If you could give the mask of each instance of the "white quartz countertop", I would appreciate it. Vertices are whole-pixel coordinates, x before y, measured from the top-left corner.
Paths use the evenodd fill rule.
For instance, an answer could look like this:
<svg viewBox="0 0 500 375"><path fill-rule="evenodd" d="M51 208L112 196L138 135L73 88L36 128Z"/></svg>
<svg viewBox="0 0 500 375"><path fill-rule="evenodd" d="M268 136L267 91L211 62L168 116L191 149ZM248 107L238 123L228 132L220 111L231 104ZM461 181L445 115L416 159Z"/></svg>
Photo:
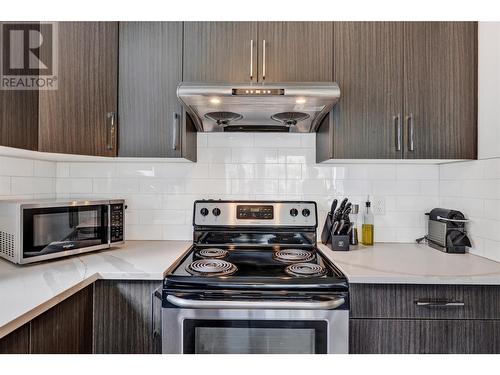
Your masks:
<svg viewBox="0 0 500 375"><path fill-rule="evenodd" d="M127 241L125 245L121 247L72 257L20 266L0 258L0 338L15 330L71 295L100 279L141 280L162 280L167 270L191 245L191 241Z"/></svg>
<svg viewBox="0 0 500 375"><path fill-rule="evenodd" d="M162 280L167 270L191 245L191 241L128 241L123 247L73 257L20 266L0 259L0 338L8 334L68 297L99 279L142 280ZM426 245L377 243L372 247L364 247L346 252L334 252L323 245L318 245L322 250L347 277L350 283L467 284L493 284L500 285L500 263L469 254L446 254L430 248Z"/></svg>
<svg viewBox="0 0 500 375"><path fill-rule="evenodd" d="M358 249L353 249L349 251L333 251L321 243L319 247L327 256L346 276L350 283L376 283L399 284L466 284L489 285L500 285L500 263L484 258L470 254L447 254L429 247L424 244L377 243L373 246L367 247L360 245Z"/></svg>

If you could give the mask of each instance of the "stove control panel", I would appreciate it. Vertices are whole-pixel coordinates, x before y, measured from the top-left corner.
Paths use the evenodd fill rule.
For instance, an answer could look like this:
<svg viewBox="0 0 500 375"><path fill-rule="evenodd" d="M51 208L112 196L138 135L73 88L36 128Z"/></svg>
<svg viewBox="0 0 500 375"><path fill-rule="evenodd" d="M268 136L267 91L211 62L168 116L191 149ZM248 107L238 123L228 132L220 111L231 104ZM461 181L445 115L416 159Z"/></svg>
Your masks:
<svg viewBox="0 0 500 375"><path fill-rule="evenodd" d="M274 220L274 206L270 205L236 205L237 215L237 219L244 220L262 219L263 220Z"/></svg>
<svg viewBox="0 0 500 375"><path fill-rule="evenodd" d="M315 202L298 201L282 201L278 202L268 201L231 201L201 200L194 203L194 225L201 226L262 226L285 227L317 227L317 211Z"/></svg>

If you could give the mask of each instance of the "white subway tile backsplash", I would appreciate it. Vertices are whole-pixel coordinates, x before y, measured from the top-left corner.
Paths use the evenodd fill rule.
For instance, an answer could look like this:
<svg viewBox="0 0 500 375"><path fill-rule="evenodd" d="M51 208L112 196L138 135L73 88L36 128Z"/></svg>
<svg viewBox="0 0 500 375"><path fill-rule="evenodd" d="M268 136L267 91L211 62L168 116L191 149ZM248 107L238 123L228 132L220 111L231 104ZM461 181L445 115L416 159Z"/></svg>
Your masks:
<svg viewBox="0 0 500 375"><path fill-rule="evenodd" d="M145 225L141 224L137 224L127 225L126 223L125 230L125 240L145 240L143 239L151 240L163 240L163 230L164 226L160 225L153 225L149 224Z"/></svg>
<svg viewBox="0 0 500 375"><path fill-rule="evenodd" d="M483 203L484 203L484 218L498 221L499 222L499 226L498 230L500 231L500 199L493 200L489 199L485 199Z"/></svg>
<svg viewBox="0 0 500 375"><path fill-rule="evenodd" d="M55 178L35 177L11 177L11 193L16 195L21 194L46 194L50 196L55 196Z"/></svg>
<svg viewBox="0 0 500 375"><path fill-rule="evenodd" d="M193 231L192 224L187 224L183 225L162 225L162 240L191 240L193 237Z"/></svg>
<svg viewBox="0 0 500 375"><path fill-rule="evenodd" d="M0 196L7 196L11 194L11 179L10 177L0 176Z"/></svg>
<svg viewBox="0 0 500 375"><path fill-rule="evenodd" d="M177 194L184 193L186 189L185 185L186 183L185 179L176 178L174 179L165 179L162 178L158 179L139 179L139 189L141 193L173 193Z"/></svg>
<svg viewBox="0 0 500 375"><path fill-rule="evenodd" d="M125 198L129 209L135 210L144 209L157 209L158 207L162 207L162 195L156 194L132 194L123 196L117 196L117 198Z"/></svg>
<svg viewBox="0 0 500 375"><path fill-rule="evenodd" d="M0 156L0 176L34 176L34 161L29 159L16 158L10 157Z"/></svg>
<svg viewBox="0 0 500 375"><path fill-rule="evenodd" d="M125 198L128 206L126 217L128 239L192 239L192 203L197 199L273 199L312 200L318 203L320 229L333 198L341 199L346 196L363 207L367 195L385 197L385 216L376 216L377 226L375 232L377 241L412 241L425 231L425 210L440 203L437 196L448 181L450 191L456 190L456 198L464 199L462 185L450 177L439 185L439 173L450 176L452 172L443 172L443 168L435 165L423 166L404 164L315 164L316 134L198 133L198 163L138 160L110 162L41 162L25 159L0 157L0 196L5 197L30 197L54 194L63 198ZM494 181L496 163L482 163L478 177L470 180L481 179L483 175ZM480 197L489 197L496 186L494 182L480 189ZM495 208L491 208L484 219L494 221ZM475 215L486 214L486 210L474 210ZM452 171L463 173L456 165ZM24 181L14 178L23 176L29 179ZM467 208L474 202L467 202ZM490 198L495 202L500 198Z"/></svg>
<svg viewBox="0 0 500 375"><path fill-rule="evenodd" d="M198 149L207 147L208 143L208 133L197 132L197 145Z"/></svg>
<svg viewBox="0 0 500 375"><path fill-rule="evenodd" d="M287 175L287 170L285 164L255 164L255 178L260 179L286 179Z"/></svg>
<svg viewBox="0 0 500 375"><path fill-rule="evenodd" d="M315 148L316 146L316 133L307 133L303 134L300 134L301 143L301 147L306 148Z"/></svg>
<svg viewBox="0 0 500 375"><path fill-rule="evenodd" d="M286 167L286 178L289 179L301 179L302 177L302 165L300 164L287 164Z"/></svg>
<svg viewBox="0 0 500 375"><path fill-rule="evenodd" d="M255 141L255 145L259 147L282 148L301 148L302 146L301 137L303 136L300 134L283 134L275 133L271 134L265 133L255 133L254 136Z"/></svg>
<svg viewBox="0 0 500 375"><path fill-rule="evenodd" d="M69 193L80 194L93 193L93 180L90 178L58 178L56 181L56 192L59 196L59 194Z"/></svg>
<svg viewBox="0 0 500 375"><path fill-rule="evenodd" d="M278 194L278 180L266 180L232 180L231 191L234 194Z"/></svg>
<svg viewBox="0 0 500 375"><path fill-rule="evenodd" d="M231 180L212 179L198 180L188 179L190 180L186 180L186 193L191 194L199 194L201 199L208 194L223 196L223 195L231 193Z"/></svg>
<svg viewBox="0 0 500 375"><path fill-rule="evenodd" d="M500 158L497 158L493 159L488 159L477 161L482 164L483 168L483 177L486 179L500 179Z"/></svg>
<svg viewBox="0 0 500 375"><path fill-rule="evenodd" d="M153 224L155 225L160 224L186 224L186 214L184 210L144 210L139 212L139 224Z"/></svg>
<svg viewBox="0 0 500 375"><path fill-rule="evenodd" d="M213 163L231 163L232 159L232 152L231 148L198 148L197 153L197 161L200 163L204 163L208 164Z"/></svg>
<svg viewBox="0 0 500 375"><path fill-rule="evenodd" d="M316 159L315 150L311 148L312 149L306 148L287 148L283 149L278 149L279 156L278 161L279 163L306 164L314 164Z"/></svg>
<svg viewBox="0 0 500 375"><path fill-rule="evenodd" d="M255 164L210 164L204 167L208 170L209 178L228 179L249 179L254 178L255 174Z"/></svg>
<svg viewBox="0 0 500 375"><path fill-rule="evenodd" d="M56 176L56 163L48 161L43 161L35 160L34 163L34 176L39 177L50 177L55 178Z"/></svg>
<svg viewBox="0 0 500 375"><path fill-rule="evenodd" d="M406 165L397 165L397 179L404 180L435 180L439 178L439 169L434 165L415 165L408 169Z"/></svg>
<svg viewBox="0 0 500 375"><path fill-rule="evenodd" d="M242 147L246 148L254 146L254 133L208 133L207 136L207 147Z"/></svg>
<svg viewBox="0 0 500 375"><path fill-rule="evenodd" d="M99 163L92 162L88 163L72 163L70 166L70 177L108 177L114 177L116 172L116 164L112 163Z"/></svg>
<svg viewBox="0 0 500 375"><path fill-rule="evenodd" d="M139 179L133 178L93 178L93 193L99 194L100 193L114 193L118 194L122 193L127 194L138 193L140 192L139 183Z"/></svg>
<svg viewBox="0 0 500 375"><path fill-rule="evenodd" d="M304 178L311 179L331 179L332 177L332 166L310 165L306 164L302 164L302 174Z"/></svg>
<svg viewBox="0 0 500 375"><path fill-rule="evenodd" d="M461 210L470 221L466 226L472 243L471 253L500 261L500 207L500 158L489 159L440 165L440 205L444 207Z"/></svg>
<svg viewBox="0 0 500 375"><path fill-rule="evenodd" d="M232 150L232 162L237 164L246 163L278 163L278 150L269 148L236 148Z"/></svg>

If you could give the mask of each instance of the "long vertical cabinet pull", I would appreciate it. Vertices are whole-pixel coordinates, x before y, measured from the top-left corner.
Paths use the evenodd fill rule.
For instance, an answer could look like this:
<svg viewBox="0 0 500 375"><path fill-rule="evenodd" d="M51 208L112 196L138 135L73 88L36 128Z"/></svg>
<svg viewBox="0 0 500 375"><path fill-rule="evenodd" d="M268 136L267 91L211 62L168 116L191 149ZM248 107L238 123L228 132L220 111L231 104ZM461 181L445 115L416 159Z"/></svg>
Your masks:
<svg viewBox="0 0 500 375"><path fill-rule="evenodd" d="M108 112L106 116L107 118L107 128L106 147L109 151L114 149L116 133L116 126L115 122L116 118L116 113L114 112Z"/></svg>
<svg viewBox="0 0 500 375"><path fill-rule="evenodd" d="M395 145L396 151L401 151L402 137L401 120L400 122L401 118L400 114L393 116L393 122L395 130Z"/></svg>
<svg viewBox="0 0 500 375"><path fill-rule="evenodd" d="M253 49L254 39L250 40L250 79L252 82L253 78Z"/></svg>
<svg viewBox="0 0 500 375"><path fill-rule="evenodd" d="M414 126L413 115L411 112L406 118L407 123L408 139L408 147L409 151L414 151Z"/></svg>
<svg viewBox="0 0 500 375"><path fill-rule="evenodd" d="M172 145L172 149L174 150L178 150L179 144L179 138L180 128L179 130L180 122L180 116L179 114L174 112L173 115L173 128Z"/></svg>
<svg viewBox="0 0 500 375"><path fill-rule="evenodd" d="M265 80L266 76L266 40L263 40L263 68L262 79Z"/></svg>

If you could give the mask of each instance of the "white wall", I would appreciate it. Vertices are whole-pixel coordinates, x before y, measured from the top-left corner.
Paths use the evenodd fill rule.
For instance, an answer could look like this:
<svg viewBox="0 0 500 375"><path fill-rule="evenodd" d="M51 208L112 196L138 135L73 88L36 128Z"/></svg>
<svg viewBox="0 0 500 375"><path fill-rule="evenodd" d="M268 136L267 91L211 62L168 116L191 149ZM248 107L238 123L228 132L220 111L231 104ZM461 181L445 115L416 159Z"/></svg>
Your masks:
<svg viewBox="0 0 500 375"><path fill-rule="evenodd" d="M500 157L500 22L480 22L478 26L478 104L479 150L478 155L480 159L496 157Z"/></svg>
<svg viewBox="0 0 500 375"><path fill-rule="evenodd" d="M364 202L368 194L386 198L386 215L376 216L376 241L403 242L412 241L425 233L425 212L438 204L438 165L354 164L315 165L315 134L274 134L212 133L198 135L198 160L196 164L160 162L92 163L81 162L57 163L57 197L124 197L128 201L127 222L127 238L132 239L190 239L192 235L192 208L194 200L204 198L227 199L300 199L313 200L318 203L321 225L332 199L347 196L356 203Z"/></svg>

